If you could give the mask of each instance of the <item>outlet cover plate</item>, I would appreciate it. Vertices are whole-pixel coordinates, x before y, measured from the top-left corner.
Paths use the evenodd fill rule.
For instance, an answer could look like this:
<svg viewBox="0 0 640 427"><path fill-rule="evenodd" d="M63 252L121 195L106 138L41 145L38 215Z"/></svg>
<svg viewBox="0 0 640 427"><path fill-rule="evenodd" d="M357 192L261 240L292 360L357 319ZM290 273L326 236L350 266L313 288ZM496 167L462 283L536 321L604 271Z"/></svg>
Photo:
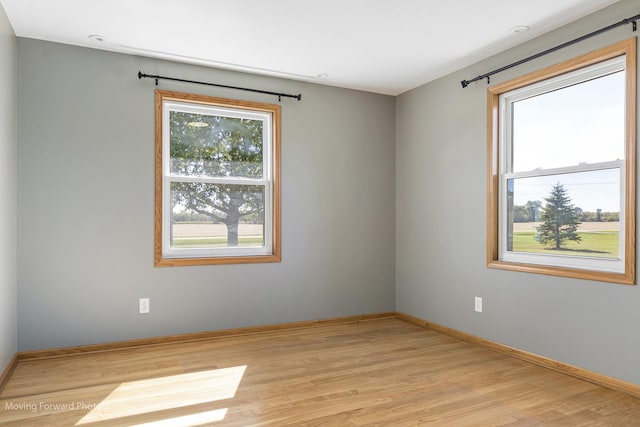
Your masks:
<svg viewBox="0 0 640 427"><path fill-rule="evenodd" d="M150 298L140 298L139 301L139 313L142 314L146 314L150 312Z"/></svg>
<svg viewBox="0 0 640 427"><path fill-rule="evenodd" d="M481 312L483 311L482 304L482 297L475 297L475 312Z"/></svg>

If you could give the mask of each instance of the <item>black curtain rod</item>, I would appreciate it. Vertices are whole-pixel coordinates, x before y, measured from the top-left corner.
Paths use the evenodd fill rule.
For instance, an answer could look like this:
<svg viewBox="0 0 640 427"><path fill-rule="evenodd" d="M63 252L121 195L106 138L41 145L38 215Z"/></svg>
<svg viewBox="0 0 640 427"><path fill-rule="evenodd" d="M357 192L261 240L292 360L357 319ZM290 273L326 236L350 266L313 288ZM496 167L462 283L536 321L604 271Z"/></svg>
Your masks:
<svg viewBox="0 0 640 427"><path fill-rule="evenodd" d="M637 29L637 21L640 20L640 14L630 17L613 24L577 38L551 48L528 57L510 64L476 77L470 80L462 80L461 82L462 88L466 88L469 84L486 78L488 83L490 83L490 76L530 61L538 58L566 47L587 39L608 31L623 25L632 24L634 33Z"/></svg>
<svg viewBox="0 0 640 427"><path fill-rule="evenodd" d="M159 79L175 81L196 84L212 86L224 88L240 90L271 95L278 96L278 99L280 102L282 97L287 97L297 99L299 102L301 99L301 94L296 95L262 90L233 86L205 82L190 80L176 78L157 75L151 75L145 74L139 71L138 76L139 79L146 78L150 78L155 79L155 84L158 85L158 81Z"/></svg>

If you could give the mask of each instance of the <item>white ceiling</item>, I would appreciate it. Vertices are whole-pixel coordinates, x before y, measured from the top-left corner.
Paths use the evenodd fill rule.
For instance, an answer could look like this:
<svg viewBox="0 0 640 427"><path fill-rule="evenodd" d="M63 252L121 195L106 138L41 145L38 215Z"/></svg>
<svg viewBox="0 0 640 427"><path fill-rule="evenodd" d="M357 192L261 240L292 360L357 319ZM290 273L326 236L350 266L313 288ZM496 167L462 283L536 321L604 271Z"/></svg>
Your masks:
<svg viewBox="0 0 640 427"><path fill-rule="evenodd" d="M614 0L269 0L0 0L17 36L210 66L393 95L399 94L582 17L618 1ZM513 33L510 28L528 25L529 31ZM105 41L92 40L89 35L101 35Z"/></svg>

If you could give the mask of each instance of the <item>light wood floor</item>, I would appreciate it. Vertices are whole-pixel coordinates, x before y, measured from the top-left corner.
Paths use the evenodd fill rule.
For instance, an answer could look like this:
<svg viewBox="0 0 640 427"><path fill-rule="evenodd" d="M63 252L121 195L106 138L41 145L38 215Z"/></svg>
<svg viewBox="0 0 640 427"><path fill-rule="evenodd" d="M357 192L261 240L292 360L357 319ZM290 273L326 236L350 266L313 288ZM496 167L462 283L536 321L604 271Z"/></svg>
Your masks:
<svg viewBox="0 0 640 427"><path fill-rule="evenodd" d="M326 325L190 342L45 359L21 361L0 394L0 426L71 426L75 425L120 426L129 425L162 426L222 425L226 426L287 425L357 426L364 425L395 426L415 425L462 426L640 426L640 399L572 378L423 328L397 319L382 319L355 323Z"/></svg>

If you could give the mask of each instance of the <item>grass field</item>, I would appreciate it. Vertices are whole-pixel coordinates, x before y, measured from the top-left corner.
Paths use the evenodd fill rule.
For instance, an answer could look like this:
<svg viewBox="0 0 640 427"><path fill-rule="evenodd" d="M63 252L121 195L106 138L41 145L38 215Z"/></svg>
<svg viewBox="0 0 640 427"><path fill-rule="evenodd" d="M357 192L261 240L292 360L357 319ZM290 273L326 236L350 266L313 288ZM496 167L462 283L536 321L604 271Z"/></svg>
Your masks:
<svg viewBox="0 0 640 427"><path fill-rule="evenodd" d="M227 227L223 224L219 224L196 222L180 222L173 224L172 231L172 246L184 248L219 247L227 247ZM262 224L248 224L240 223L238 229L239 234L238 241L238 246L263 246L264 244Z"/></svg>
<svg viewBox="0 0 640 427"><path fill-rule="evenodd" d="M609 223L585 223L581 224L578 230L578 234L581 238L580 242L564 240L562 249L556 250L549 244L543 246L535 240L535 231L536 223L528 223L514 224L513 241L513 250L519 252L556 254L608 258L619 258L619 223L615 222Z"/></svg>
<svg viewBox="0 0 640 427"><path fill-rule="evenodd" d="M214 247L227 247L227 237L204 237L202 238L174 238L172 244L173 247L191 248ZM240 236L238 239L238 246L264 246L264 241L262 236Z"/></svg>

